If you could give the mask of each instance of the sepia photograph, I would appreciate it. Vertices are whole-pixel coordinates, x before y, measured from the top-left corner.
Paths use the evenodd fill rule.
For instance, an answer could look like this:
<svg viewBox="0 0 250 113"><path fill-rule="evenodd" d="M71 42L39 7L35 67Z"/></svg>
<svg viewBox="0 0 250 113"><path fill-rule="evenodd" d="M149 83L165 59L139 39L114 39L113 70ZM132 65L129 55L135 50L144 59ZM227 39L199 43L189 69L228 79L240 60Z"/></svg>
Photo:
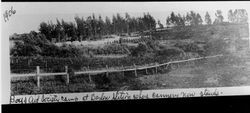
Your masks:
<svg viewBox="0 0 250 113"><path fill-rule="evenodd" d="M231 87L246 86L250 86L250 57L249 14L248 10L240 7L237 3L223 2L141 2L82 2L36 3L22 2L20 3L4 3L2 24L6 24L7 34L9 42L10 90L10 95L27 95L65 93L101 92L114 91L155 90L165 89L192 88ZM226 7L220 7L223 3Z"/></svg>

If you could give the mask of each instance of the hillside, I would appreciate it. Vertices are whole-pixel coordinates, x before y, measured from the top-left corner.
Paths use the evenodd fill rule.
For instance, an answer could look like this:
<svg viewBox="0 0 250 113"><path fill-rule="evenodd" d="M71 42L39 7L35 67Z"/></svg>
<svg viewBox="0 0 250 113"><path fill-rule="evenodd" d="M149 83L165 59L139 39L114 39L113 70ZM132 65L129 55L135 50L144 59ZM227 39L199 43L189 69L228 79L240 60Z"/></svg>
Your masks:
<svg viewBox="0 0 250 113"><path fill-rule="evenodd" d="M70 72L70 85L66 85L63 77L54 76L42 79L40 90L36 85L34 79L28 78L24 80L14 80L11 85L13 94L26 94L49 93L81 92L98 91L123 90L134 90L170 88L183 88L206 87L231 86L249 85L250 78L248 74L249 72L249 65L245 62L249 62L249 54L248 41L243 40L241 39L248 36L248 24L222 24L220 25L207 25L197 26L175 27L166 31L158 32L154 33L149 40L135 41L131 38L129 42L123 43L111 42L102 47L94 48L83 46L85 47L70 46L64 45L61 47L56 46L46 41L42 35L32 35L25 37L24 42L30 44L30 45L23 49L27 50L31 47L34 52L28 56L19 56L15 51L11 51L17 55L17 56L11 58L11 71L15 73L34 72L35 66L40 65L43 72L61 72L65 70L64 67L65 65L69 66ZM142 70L138 71L138 77L134 76L135 71L130 71L122 73L109 73L109 75L102 73L92 76L92 82L88 79L87 74L78 75L74 75L74 72L89 70L96 70L104 68L131 67L135 64L138 66L144 66L153 63L165 63L174 60L187 59L197 57L207 56L221 54L225 55L218 59L209 59L191 62L186 64L179 64L166 67L158 68L157 74L155 68L151 68L146 71ZM117 55L126 54L124 57L100 57L104 55ZM138 44L134 47L126 45L128 43ZM19 47L17 52L23 53ZM47 46L43 46L44 42L46 42ZM35 44L36 48L32 48ZM100 56L95 58L95 55Z"/></svg>

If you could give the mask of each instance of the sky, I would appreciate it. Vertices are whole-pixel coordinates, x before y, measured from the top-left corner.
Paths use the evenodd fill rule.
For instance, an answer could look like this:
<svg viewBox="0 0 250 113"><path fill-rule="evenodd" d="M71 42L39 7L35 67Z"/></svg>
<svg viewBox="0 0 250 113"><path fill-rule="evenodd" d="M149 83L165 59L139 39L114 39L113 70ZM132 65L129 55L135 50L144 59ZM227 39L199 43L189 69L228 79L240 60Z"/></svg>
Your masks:
<svg viewBox="0 0 250 113"><path fill-rule="evenodd" d="M250 6L250 2L65 2L40 2L42 3L36 2L20 2L16 3L12 2L9 3L2 3L1 9L1 13L9 9L13 6L13 9L16 10L16 14L12 15L9 21L4 22L2 18L2 32L10 35L14 33L27 33L31 31L31 30L38 31L39 25L42 22L47 22L51 20L52 22L56 22L56 18L60 19L64 19L66 21L74 21L74 17L77 15L85 18L93 14L94 12L96 16L101 15L104 19L105 15L111 18L113 14L120 13L123 17L126 11L132 16L138 17L143 15L143 12L149 12L156 20L160 20L163 25L166 25L166 18L170 15L171 11L184 15L188 12L192 10L200 14L204 21L205 12L208 11L213 21L215 17L215 11L220 9L223 13L224 18L225 16L225 21L227 21L227 13L229 9L246 9Z"/></svg>

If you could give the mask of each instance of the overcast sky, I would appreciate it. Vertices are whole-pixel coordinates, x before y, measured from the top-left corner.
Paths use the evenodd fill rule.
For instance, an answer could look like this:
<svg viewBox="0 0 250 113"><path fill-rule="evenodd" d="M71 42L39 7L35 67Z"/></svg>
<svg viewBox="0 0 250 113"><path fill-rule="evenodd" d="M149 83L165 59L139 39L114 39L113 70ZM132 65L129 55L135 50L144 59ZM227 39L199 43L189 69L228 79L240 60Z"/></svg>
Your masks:
<svg viewBox="0 0 250 113"><path fill-rule="evenodd" d="M74 21L74 16L86 17L91 15L94 12L96 16L100 15L104 18L106 16L112 17L113 14L120 13L123 17L125 12L127 12L132 16L142 16L144 12L149 12L156 20L160 20L162 24L166 25L166 17L173 11L179 13L183 15L192 10L199 13L204 20L205 12L208 11L213 21L214 17L215 10L222 10L225 20L227 20L227 13L229 9L247 9L249 14L249 8L250 2L41 2L43 3L35 2L32 3L26 2L22 3L2 3L2 13L13 5L13 9L16 10L16 14L11 16L9 21L4 22L2 18L2 23L3 33L6 33L10 35L14 33L26 33L32 30L37 31L40 23L44 21L46 22L50 20L55 23L56 18L60 19L64 19L66 21Z"/></svg>

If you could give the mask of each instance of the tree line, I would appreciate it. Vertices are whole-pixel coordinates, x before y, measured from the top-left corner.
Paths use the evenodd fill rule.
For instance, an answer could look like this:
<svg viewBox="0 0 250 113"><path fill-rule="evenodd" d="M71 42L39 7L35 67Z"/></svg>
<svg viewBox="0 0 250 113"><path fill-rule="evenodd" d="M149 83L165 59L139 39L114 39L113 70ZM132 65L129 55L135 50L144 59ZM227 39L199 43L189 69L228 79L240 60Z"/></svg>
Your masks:
<svg viewBox="0 0 250 113"><path fill-rule="evenodd" d="M166 21L166 25L169 26L171 25L176 26L187 26L191 25L192 26L201 25L203 24L203 20L200 15L200 14L193 11L189 11L186 15L181 16L178 12L178 14L176 14L173 12L167 17ZM248 19L248 15L245 9L237 9L233 11L232 9L228 11L228 19L230 23L247 23ZM204 22L208 25L215 24L219 24L224 22L224 18L221 10L216 10L215 17L216 17L213 23L210 14L207 12L206 11L205 18ZM161 26L160 24L159 26Z"/></svg>
<svg viewBox="0 0 250 113"><path fill-rule="evenodd" d="M158 24L159 28L164 28L163 24L158 20L157 22L152 15L148 13L144 13L142 17L132 17L127 13L125 13L125 17L123 17L118 13L110 18L106 16L104 20L99 14L98 18L93 14L86 18L75 16L75 22L66 22L62 19L61 21L57 19L55 24L50 21L48 22L42 22L39 29L40 33L44 34L48 40L56 42L70 41L74 41L78 40L79 41L86 40L101 39L103 35L117 34L119 35L125 33L129 34L133 32L140 32L148 30L152 30L156 29L156 25ZM191 11L186 13L186 15L183 15L172 12L166 19L166 26L194 26L201 25L205 22L207 25L224 23L224 18L221 10L216 10L215 19L212 23L211 15L207 12L206 12L204 21L198 12ZM238 9L234 10L228 10L228 17L229 23L247 23L248 19L248 15L245 9Z"/></svg>
<svg viewBox="0 0 250 113"><path fill-rule="evenodd" d="M115 15L113 15L112 20L108 17L106 16L105 20L99 15L98 19L97 17L96 19L95 14L86 18L81 18L77 16L73 19L75 19L75 23L71 22L66 22L62 19L60 22L57 18L57 23L55 24L51 22L52 21L46 23L42 22L40 25L39 31L43 34L48 38L51 42L53 37L54 38L59 42L67 40L69 40L73 41L78 40L97 39L104 35L117 34L127 33L129 34L132 32L138 32L142 31L155 29L156 25L156 21L155 20L149 13L143 13L145 14L141 17L132 17L127 13L125 13L125 17L123 17L118 13Z"/></svg>

